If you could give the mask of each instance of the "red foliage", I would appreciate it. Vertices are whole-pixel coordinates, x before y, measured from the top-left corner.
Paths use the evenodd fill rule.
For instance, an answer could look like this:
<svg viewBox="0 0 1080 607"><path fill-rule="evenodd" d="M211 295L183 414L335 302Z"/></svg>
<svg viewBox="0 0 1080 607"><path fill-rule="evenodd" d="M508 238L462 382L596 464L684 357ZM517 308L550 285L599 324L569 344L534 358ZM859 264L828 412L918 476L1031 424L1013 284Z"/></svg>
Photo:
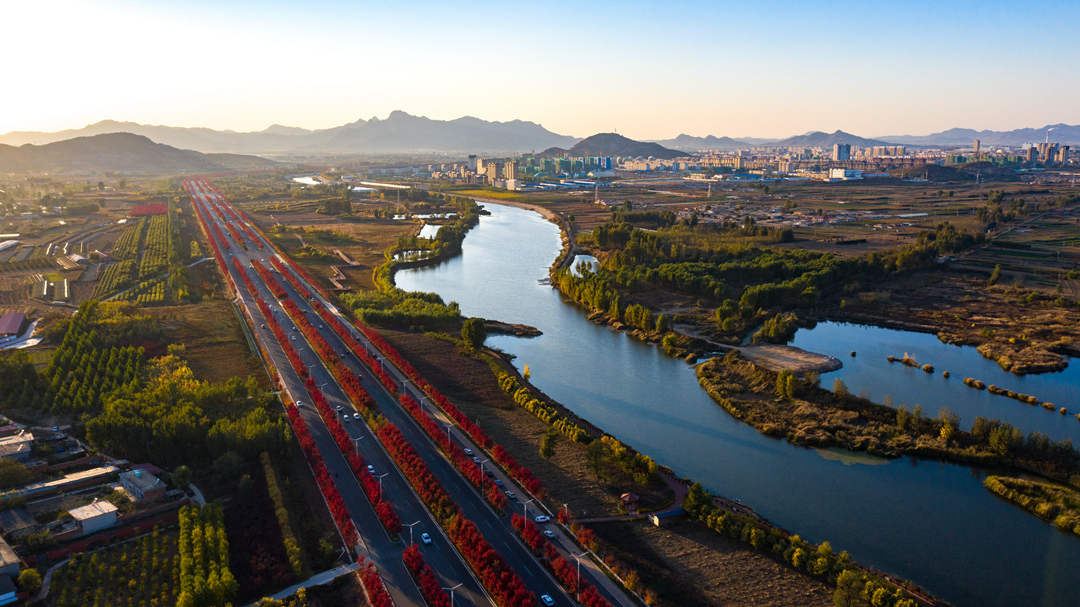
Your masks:
<svg viewBox="0 0 1080 607"><path fill-rule="evenodd" d="M535 600L521 579L505 561L501 555L492 548L473 523L463 517L453 517L448 526L448 534L463 556L500 607L535 607Z"/></svg>
<svg viewBox="0 0 1080 607"><path fill-rule="evenodd" d="M252 266L270 290L278 299L283 300L288 298L287 292L265 267L257 260L252 260Z"/></svg>
<svg viewBox="0 0 1080 607"><path fill-rule="evenodd" d="M258 293L253 283L249 278L242 265L237 258L233 258L234 265L242 280L250 293L253 297L258 297Z"/></svg>
<svg viewBox="0 0 1080 607"><path fill-rule="evenodd" d="M368 595L369 602L372 607L394 607L394 603L386 589L377 571L372 563L366 562L365 558L361 556L358 562L361 566L358 570L358 574L363 585Z"/></svg>
<svg viewBox="0 0 1080 607"><path fill-rule="evenodd" d="M429 607L450 607L449 598L442 588L431 567L426 564L417 546L413 544L404 551L403 561L420 590Z"/></svg>
<svg viewBox="0 0 1080 607"><path fill-rule="evenodd" d="M238 245L239 245L245 250L247 250L247 247L243 239L241 232L236 228L234 224L230 223L226 223L226 227L229 232Z"/></svg>

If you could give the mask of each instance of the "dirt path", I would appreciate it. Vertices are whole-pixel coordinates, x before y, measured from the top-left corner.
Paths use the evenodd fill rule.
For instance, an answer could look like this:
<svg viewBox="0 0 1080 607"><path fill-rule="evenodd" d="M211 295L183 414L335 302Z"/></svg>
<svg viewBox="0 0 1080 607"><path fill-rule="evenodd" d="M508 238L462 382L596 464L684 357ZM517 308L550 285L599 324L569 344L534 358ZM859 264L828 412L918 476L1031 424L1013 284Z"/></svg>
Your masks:
<svg viewBox="0 0 1080 607"><path fill-rule="evenodd" d="M721 352L738 351L757 364L773 371L789 370L798 375L811 371L822 373L838 370L844 365L835 357L808 351L792 346L776 344L758 344L735 346L718 343L695 331L688 325L675 325L674 330L679 333L708 342Z"/></svg>

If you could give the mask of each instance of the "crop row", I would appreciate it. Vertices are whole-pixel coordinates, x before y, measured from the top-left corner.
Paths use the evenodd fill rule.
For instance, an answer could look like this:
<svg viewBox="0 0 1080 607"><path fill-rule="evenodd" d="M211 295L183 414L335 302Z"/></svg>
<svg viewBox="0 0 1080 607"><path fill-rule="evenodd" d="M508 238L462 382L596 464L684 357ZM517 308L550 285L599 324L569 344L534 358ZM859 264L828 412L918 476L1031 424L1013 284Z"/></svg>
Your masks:
<svg viewBox="0 0 1080 607"><path fill-rule="evenodd" d="M117 259L123 260L134 259L138 254L139 245L142 239L142 235L147 223L146 216L139 219L137 223L127 225L114 246L112 256Z"/></svg>
<svg viewBox="0 0 1080 607"><path fill-rule="evenodd" d="M100 300L128 286L132 281L132 275L135 268L135 264L134 260L125 260L107 266L97 284L94 291L93 297Z"/></svg>
<svg viewBox="0 0 1080 607"><path fill-rule="evenodd" d="M144 279L159 273L167 266L168 258L169 235L168 230L168 215L155 215L150 218L148 231L139 266L139 278Z"/></svg>

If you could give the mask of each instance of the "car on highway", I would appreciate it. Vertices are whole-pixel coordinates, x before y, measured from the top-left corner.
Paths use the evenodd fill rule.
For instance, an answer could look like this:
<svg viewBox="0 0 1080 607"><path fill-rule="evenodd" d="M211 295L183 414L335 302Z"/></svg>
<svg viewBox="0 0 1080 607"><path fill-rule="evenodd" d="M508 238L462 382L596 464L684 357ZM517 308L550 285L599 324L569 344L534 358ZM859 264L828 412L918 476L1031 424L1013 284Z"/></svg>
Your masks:
<svg viewBox="0 0 1080 607"><path fill-rule="evenodd" d="M472 456L473 454L473 450L470 448L464 448L464 451L466 455Z"/></svg>
<svg viewBox="0 0 1080 607"><path fill-rule="evenodd" d="M513 491L507 490L506 492L505 490L505 495L510 499L515 499L515 494Z"/></svg>
<svg viewBox="0 0 1080 607"><path fill-rule="evenodd" d="M324 326L320 324L319 327L320 331L321 330L325 327Z"/></svg>
<svg viewBox="0 0 1080 607"><path fill-rule="evenodd" d="M485 469L484 472L488 477L494 477L493 471L490 469Z"/></svg>
<svg viewBox="0 0 1080 607"><path fill-rule="evenodd" d="M475 464L480 464L480 459L477 457L475 456L472 458Z"/></svg>
<svg viewBox="0 0 1080 607"><path fill-rule="evenodd" d="M424 533L421 535L421 539L424 544L430 544L432 543L432 539L428 533Z"/></svg>
<svg viewBox="0 0 1080 607"><path fill-rule="evenodd" d="M353 419L356 420L360 420L361 418L361 417L360 413L354 413L353 415Z"/></svg>
<svg viewBox="0 0 1080 607"><path fill-rule="evenodd" d="M291 336L291 340L294 341L296 341L296 336Z"/></svg>
<svg viewBox="0 0 1080 607"><path fill-rule="evenodd" d="M373 466L374 465L367 465L366 467L368 472L373 475L375 474L375 470Z"/></svg>
<svg viewBox="0 0 1080 607"><path fill-rule="evenodd" d="M341 412L343 410L343 406L339 406L341 405L337 406L335 410L339 412Z"/></svg>
<svg viewBox="0 0 1080 607"><path fill-rule="evenodd" d="M546 523L550 521L549 517L545 515L539 515L534 518L534 520L537 524L541 524Z"/></svg>
<svg viewBox="0 0 1080 607"><path fill-rule="evenodd" d="M304 406L302 401L297 401L296 406L299 408L303 408L303 406Z"/></svg>
<svg viewBox="0 0 1080 607"><path fill-rule="evenodd" d="M347 413L343 415L343 422L347 423L350 419L350 417Z"/></svg>
<svg viewBox="0 0 1080 607"><path fill-rule="evenodd" d="M503 485L502 481L498 479L495 479L495 485L499 487L502 487Z"/></svg>
<svg viewBox="0 0 1080 607"><path fill-rule="evenodd" d="M555 539L556 535L553 531L549 530L545 530L544 533L545 536L550 539Z"/></svg>
<svg viewBox="0 0 1080 607"><path fill-rule="evenodd" d="M541 595L540 599L545 607L554 607L556 603L551 596L547 595Z"/></svg>

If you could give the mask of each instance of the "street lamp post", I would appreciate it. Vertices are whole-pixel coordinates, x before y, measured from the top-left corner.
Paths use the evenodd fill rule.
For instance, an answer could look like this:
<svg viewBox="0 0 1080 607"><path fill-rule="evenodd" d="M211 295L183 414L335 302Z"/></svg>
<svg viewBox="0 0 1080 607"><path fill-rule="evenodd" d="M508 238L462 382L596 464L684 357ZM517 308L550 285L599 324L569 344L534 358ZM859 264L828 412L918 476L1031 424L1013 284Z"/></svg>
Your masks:
<svg viewBox="0 0 1080 607"><path fill-rule="evenodd" d="M564 509L564 515L567 522L568 525L570 520L568 508L568 503L563 503Z"/></svg>
<svg viewBox="0 0 1080 607"><path fill-rule="evenodd" d="M451 440L450 433L450 429L451 429L453 425L448 423L445 427L447 434L447 439L449 443Z"/></svg>
<svg viewBox="0 0 1080 607"><path fill-rule="evenodd" d="M450 603L451 607L453 607L454 601L454 591L458 588L464 584L460 582L457 586L451 587L450 588L444 587L441 589L445 590L449 590L451 594Z"/></svg>
<svg viewBox="0 0 1080 607"><path fill-rule="evenodd" d="M361 436L352 439L355 445L355 451L357 455L359 452L359 441L366 437L362 436Z"/></svg>
<svg viewBox="0 0 1080 607"><path fill-rule="evenodd" d="M576 600L580 603L580 557L585 556L586 553L582 553L577 555L570 554L576 560L577 564L577 579L575 587L576 595Z"/></svg>
<svg viewBox="0 0 1080 607"><path fill-rule="evenodd" d="M379 492L380 502L383 498L382 481L383 477L389 475L389 472L381 475L377 477L377 478L379 482Z"/></svg>
<svg viewBox="0 0 1080 607"><path fill-rule="evenodd" d="M414 544L413 543L413 527L423 521L419 520L413 523L409 524L402 525L409 528L410 530L410 545Z"/></svg>
<svg viewBox="0 0 1080 607"><path fill-rule="evenodd" d="M535 501L535 498L527 501L523 502L524 510L524 515L527 520L528 518L527 511L527 507L529 503Z"/></svg>

